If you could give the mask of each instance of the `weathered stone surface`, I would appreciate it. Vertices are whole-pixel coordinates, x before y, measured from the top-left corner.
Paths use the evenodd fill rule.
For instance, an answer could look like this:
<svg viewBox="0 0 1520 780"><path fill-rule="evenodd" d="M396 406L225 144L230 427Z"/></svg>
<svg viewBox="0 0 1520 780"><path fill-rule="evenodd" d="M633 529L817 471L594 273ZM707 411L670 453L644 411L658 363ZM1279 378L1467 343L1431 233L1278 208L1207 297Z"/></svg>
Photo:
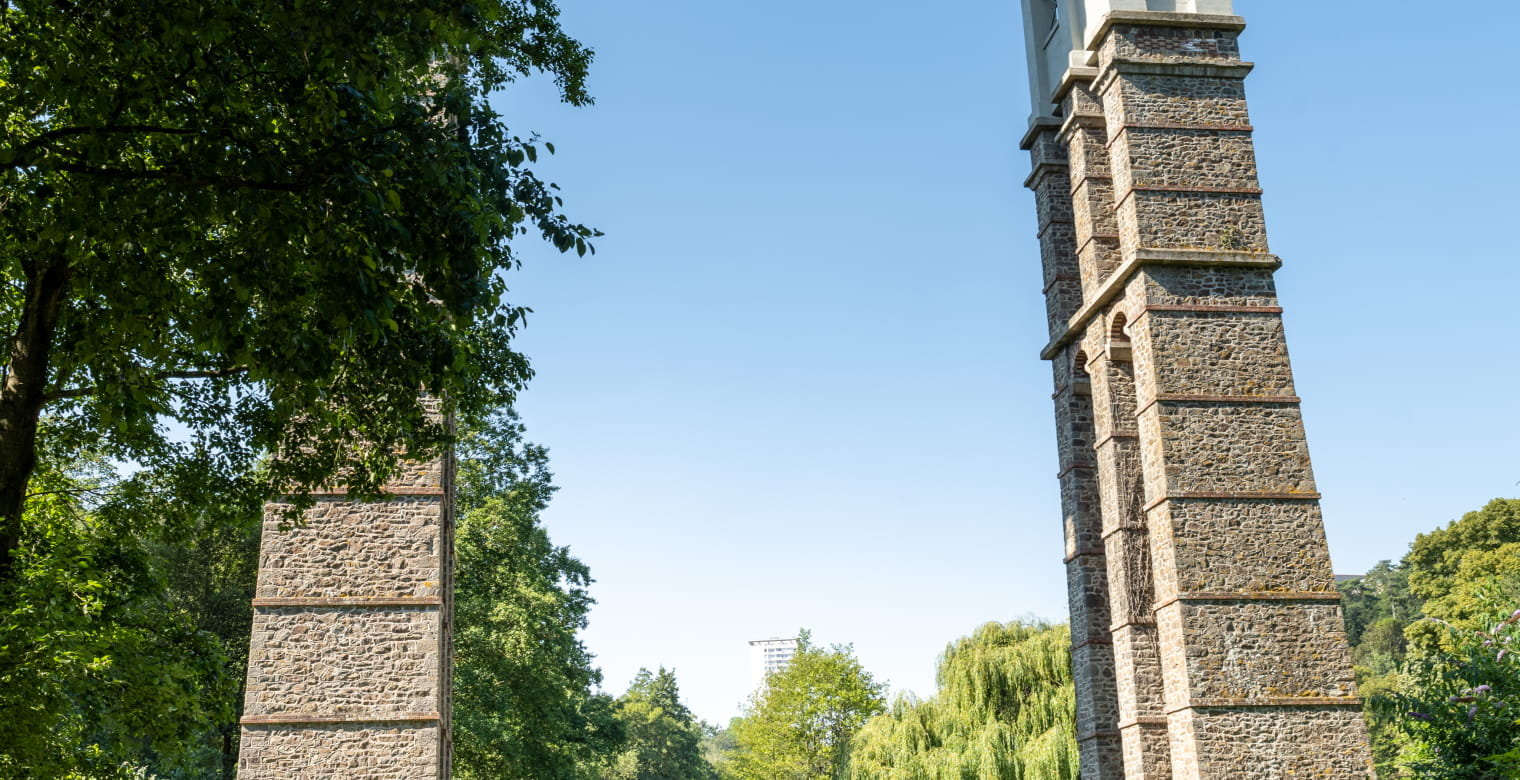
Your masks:
<svg viewBox="0 0 1520 780"><path fill-rule="evenodd" d="M1240 61L1235 17L1124 11L1097 43L1097 71L1069 71L1060 116L1041 119L1029 138L1037 167L1064 143L1063 175L1032 176L1038 206L1054 375L1083 778L1366 778L1370 765L1274 284L1243 80L1251 67ZM1035 95L1035 106L1049 105L1052 95Z"/></svg>
<svg viewBox="0 0 1520 780"><path fill-rule="evenodd" d="M1146 305L1165 306L1186 306L1237 307L1242 306L1275 307L1278 303L1271 270L1210 267L1206 266L1148 266L1142 273L1144 284L1143 298Z"/></svg>
<svg viewBox="0 0 1520 780"><path fill-rule="evenodd" d="M260 610L254 617L249 663L262 671L248 682L244 716L261 716L295 714L329 717L351 714L373 717L437 711L440 680L440 625L436 609L421 607L357 608L335 607L308 607L276 610Z"/></svg>
<svg viewBox="0 0 1520 780"><path fill-rule="evenodd" d="M1200 592L1317 592L1334 593L1333 576L1319 509L1315 502L1290 500L1175 499L1157 506L1149 513L1156 572L1156 600L1161 604L1183 593Z"/></svg>
<svg viewBox="0 0 1520 780"><path fill-rule="evenodd" d="M1245 492L1313 494L1316 490L1299 410L1295 406L1228 401L1158 401L1140 415L1142 458L1146 465L1147 479L1157 485L1148 495L1153 499L1167 495L1200 492Z"/></svg>
<svg viewBox="0 0 1520 780"><path fill-rule="evenodd" d="M1286 697L1350 697L1355 695L1349 655L1343 635L1343 621L1338 601L1234 600L1176 601L1157 610L1157 626L1175 645L1164 654L1164 665L1168 678L1166 705L1168 711L1187 706L1196 699L1260 699Z"/></svg>
<svg viewBox="0 0 1520 780"><path fill-rule="evenodd" d="M1233 780L1280 780L1284 778L1326 780L1368 780L1374 776L1367 748L1363 715L1358 705L1331 707L1302 706L1298 707L1210 708L1184 709L1170 716L1174 756L1173 779L1178 780L1207 780L1218 777Z"/></svg>
<svg viewBox="0 0 1520 780"><path fill-rule="evenodd" d="M1272 313L1225 313L1154 311L1147 314L1149 322L1143 332L1150 362L1156 371L1151 379L1156 394L1195 394L1233 396L1292 397L1295 392L1280 315Z"/></svg>
<svg viewBox="0 0 1520 780"><path fill-rule="evenodd" d="M355 723L312 728L259 726L245 727L243 739L245 746L251 739L259 748L256 755L250 755L246 747L240 762L238 780L403 780L436 777L441 739L436 725L421 727Z"/></svg>
<svg viewBox="0 0 1520 780"><path fill-rule="evenodd" d="M266 505L251 639L239 764L239 778L342 778L346 780L443 780L450 775L449 706L453 462L451 458L406 462L385 486L392 499L373 503L355 502L338 493L322 496L297 527L281 529L287 504Z"/></svg>
<svg viewBox="0 0 1520 780"><path fill-rule="evenodd" d="M442 581L440 531L444 508L442 496L400 496L384 503L358 503L336 498L323 499L305 513L305 525L282 532L278 527L285 505L273 504L265 515L265 537L284 534L283 544L262 547L257 597L419 597L439 595Z"/></svg>
<svg viewBox="0 0 1520 780"><path fill-rule="evenodd" d="M1121 247L1204 250L1214 249L1267 251L1267 240L1260 193L1194 191L1156 191L1132 190L1121 203L1117 218Z"/></svg>

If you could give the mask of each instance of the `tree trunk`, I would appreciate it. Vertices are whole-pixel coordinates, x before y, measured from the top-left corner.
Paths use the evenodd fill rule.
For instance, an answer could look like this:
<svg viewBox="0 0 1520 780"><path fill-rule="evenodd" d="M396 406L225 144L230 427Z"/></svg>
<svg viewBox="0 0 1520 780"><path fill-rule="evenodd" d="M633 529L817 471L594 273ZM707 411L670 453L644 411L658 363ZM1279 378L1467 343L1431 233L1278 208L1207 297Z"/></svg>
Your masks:
<svg viewBox="0 0 1520 780"><path fill-rule="evenodd" d="M67 290L70 274L69 262L58 253L42 261L22 264L27 275L22 314L12 340L7 374L0 389L0 584L6 584L14 578L14 556L21 540L22 518L29 481L36 464L36 441L38 422L45 399L49 368L49 355L57 322Z"/></svg>

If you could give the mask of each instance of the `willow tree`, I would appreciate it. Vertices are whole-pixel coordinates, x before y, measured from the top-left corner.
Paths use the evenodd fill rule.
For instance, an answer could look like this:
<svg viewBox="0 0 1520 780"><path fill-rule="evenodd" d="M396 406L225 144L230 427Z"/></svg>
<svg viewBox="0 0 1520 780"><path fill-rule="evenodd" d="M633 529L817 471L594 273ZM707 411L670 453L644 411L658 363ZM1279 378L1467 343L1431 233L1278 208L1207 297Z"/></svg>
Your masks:
<svg viewBox="0 0 1520 780"><path fill-rule="evenodd" d="M869 721L855 738L851 759L851 780L1074 780L1078 777L1074 692L1069 659L1069 632L1065 626L1018 622L1004 624L990 622L948 646L937 667L937 694L926 701L899 695L888 712Z"/></svg>

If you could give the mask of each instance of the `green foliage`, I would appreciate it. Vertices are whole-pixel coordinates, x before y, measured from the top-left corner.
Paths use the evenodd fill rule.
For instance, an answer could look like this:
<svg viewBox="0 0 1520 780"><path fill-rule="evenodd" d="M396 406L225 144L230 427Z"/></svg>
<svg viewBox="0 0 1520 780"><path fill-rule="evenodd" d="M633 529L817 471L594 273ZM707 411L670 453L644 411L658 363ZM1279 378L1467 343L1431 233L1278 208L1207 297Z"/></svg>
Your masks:
<svg viewBox="0 0 1520 780"><path fill-rule="evenodd" d="M1040 623L991 623L948 646L937 667L938 693L924 702L905 695L897 698L887 713L871 719L856 737L851 758L851 780L1075 780L1079 773L1075 728L1075 697L1069 657L1070 640L1068 628Z"/></svg>
<svg viewBox="0 0 1520 780"><path fill-rule="evenodd" d="M802 631L797 650L786 668L767 677L763 689L753 694L742 717L730 725L737 748L723 768L725 776L740 780L843 780L848 777L851 741L867 720L885 710L884 683L876 683L845 644L824 648L812 645L808 632Z"/></svg>
<svg viewBox="0 0 1520 780"><path fill-rule="evenodd" d="M194 481L193 475L138 474L123 481L114 477L104 458L96 456L64 465L47 458L34 481L35 496L27 505L27 531L16 559L16 577L4 586L4 607L0 609L0 776L15 778L111 778L151 765L160 777L215 777L219 772L219 729L233 722L241 669L227 655L240 630L229 626L229 641L203 628L216 623L198 609L216 611L213 587L198 602L184 585L196 574L174 571L178 563L162 554L166 547L207 543L209 537L186 516L197 512L166 512L160 502L170 482ZM231 615L248 613L247 593ZM223 572L231 582L242 574ZM196 564L220 565L214 558Z"/></svg>
<svg viewBox="0 0 1520 780"><path fill-rule="evenodd" d="M1351 580L1338 583L1348 639L1353 648L1360 643L1364 632L1381 621L1391 620L1398 624L1406 624L1420 616L1420 599L1411 593L1409 583L1409 566L1384 560L1378 563L1364 575Z"/></svg>
<svg viewBox="0 0 1520 780"><path fill-rule="evenodd" d="M609 697L591 693L602 677L578 635L593 601L588 594L589 570L565 548L553 545L538 518L554 492L544 447L522 441L522 427L510 411L487 420L461 443L456 538L454 711L455 776L463 779L508 777L517 780L572 780L580 765L594 762L617 745L620 735Z"/></svg>
<svg viewBox="0 0 1520 780"><path fill-rule="evenodd" d="M1423 600L1424 614L1476 629L1487 616L1486 599L1497 595L1496 588L1513 599L1520 599L1520 590L1515 589L1513 583L1520 580L1520 499L1495 499L1480 510L1468 513L1445 527L1416 537L1406 558L1411 592Z"/></svg>
<svg viewBox="0 0 1520 780"><path fill-rule="evenodd" d="M593 775L600 780L717 780L717 774L703 753L703 729L692 714L681 702L674 672L661 667L656 674L642 668L625 694L616 701L615 716L627 735L624 748L607 759Z"/></svg>
<svg viewBox="0 0 1520 780"><path fill-rule="evenodd" d="M522 74L548 72L571 104L590 102L584 84L590 51L560 31L552 0L248 2L14 0L0 4L0 329L7 337L0 374L0 580L11 577L10 553L18 547L40 416L54 417L54 438L100 446L112 457L147 464L196 456L228 478L252 475L258 458L278 450L265 484L292 491L338 480L358 495L374 495L403 448L415 454L440 446L449 433L427 417L416 395L423 387L466 415L504 404L530 373L509 342L528 310L507 302L503 273L517 265L508 240L535 231L563 251L588 252L595 232L565 219L558 194L529 170L547 144L514 135L490 107L488 95Z"/></svg>
<svg viewBox="0 0 1520 780"><path fill-rule="evenodd" d="M1377 697L1373 705L1393 720L1406 740L1397 764L1415 777L1431 780L1485 780L1520 777L1520 655L1520 609L1492 624L1489 630L1462 629L1445 621L1431 620L1448 634L1450 651L1434 651L1414 656L1406 666L1407 682L1397 691Z"/></svg>
<svg viewBox="0 0 1520 780"><path fill-rule="evenodd" d="M1494 605L1520 601L1520 500L1497 499L1443 528L1418 536L1399 565L1383 561L1361 578L1340 584L1359 691L1368 704L1366 713L1374 760L1380 777L1497 777L1495 765L1482 763L1479 748L1441 736L1442 729L1472 732L1472 738L1482 742L1481 728L1465 721L1466 709L1443 716L1428 704L1463 695L1448 690L1465 675L1477 674L1481 665L1469 659L1474 632L1485 627ZM1437 720L1412 719L1408 712L1420 712Z"/></svg>

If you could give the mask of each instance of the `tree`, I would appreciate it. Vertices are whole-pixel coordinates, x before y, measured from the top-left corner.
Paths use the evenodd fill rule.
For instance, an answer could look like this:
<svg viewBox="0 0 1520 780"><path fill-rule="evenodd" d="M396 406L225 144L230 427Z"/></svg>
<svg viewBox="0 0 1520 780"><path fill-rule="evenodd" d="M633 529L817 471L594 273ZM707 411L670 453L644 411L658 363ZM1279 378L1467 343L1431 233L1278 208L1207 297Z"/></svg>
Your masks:
<svg viewBox="0 0 1520 780"><path fill-rule="evenodd" d="M1464 514L1462 518L1430 533L1418 535L1405 559L1409 568L1409 587L1422 600L1425 614L1475 628L1487 617L1487 598L1500 597L1498 590L1512 598L1520 598L1520 527L1520 499L1494 499L1481 509Z"/></svg>
<svg viewBox="0 0 1520 780"><path fill-rule="evenodd" d="M1397 724L1407 740L1396 764L1423 780L1495 780L1520 777L1520 671L1520 609L1495 619L1487 630L1463 629L1445 621L1429 619L1449 634L1448 650L1435 650L1415 656L1406 667L1408 681L1398 691L1380 696L1373 704Z"/></svg>
<svg viewBox="0 0 1520 780"><path fill-rule="evenodd" d="M217 634L204 629L211 623L169 579L175 563L159 553L172 544L194 547L203 537L185 513L161 512L159 488L174 475L118 476L102 455L59 461L46 449L34 483L39 494L27 504L28 543L17 552L18 576L9 588L14 600L0 608L0 776L23 779L116 777L131 769L153 767L155 777L206 777L218 773L218 728L235 720L235 701L242 672Z"/></svg>
<svg viewBox="0 0 1520 780"><path fill-rule="evenodd" d="M154 517L160 527L174 529L173 535L158 535L142 538L143 545L160 577L164 598L182 618L215 641L223 660L228 687L201 693L226 699L214 704L224 715L203 733L198 743L176 754L144 756L143 763L162 780L219 777L230 780L236 775L240 728L237 718L242 709L263 514L258 496L221 489L221 485L194 475L159 472L138 472L130 489L121 491L112 502L140 517Z"/></svg>
<svg viewBox="0 0 1520 780"><path fill-rule="evenodd" d="M464 779L509 777L518 780L569 780L577 776L578 766L596 761L616 747L621 735L609 697L592 693L602 676L577 633L585 627L591 605L589 569L565 548L553 545L539 518L554 491L545 448L522 440L523 429L514 413L507 411L487 420L461 443L457 501L453 724L456 776Z"/></svg>
<svg viewBox="0 0 1520 780"><path fill-rule="evenodd" d="M1377 563L1365 575L1336 584L1342 596L1342 607L1349 644L1354 648L1360 643L1364 632L1380 622L1391 620L1400 625L1406 624L1420 616L1420 599L1411 593L1409 581L1409 566L1402 562L1397 564L1385 560Z"/></svg>
<svg viewBox="0 0 1520 780"><path fill-rule="evenodd" d="M924 701L899 695L888 712L871 719L856 736L851 759L851 780L1075 780L1078 776L1074 685L1070 665L1068 628L1041 623L988 623L948 646L938 663L936 696Z"/></svg>
<svg viewBox="0 0 1520 780"><path fill-rule="evenodd" d="M726 768L736 780L843 780L848 777L851 740L869 718L885 710L884 683L877 683L854 656L851 646L837 644L827 648L812 645L808 631L801 631L797 650L785 669L768 675L761 690L752 695L743 716L731 725L737 748Z"/></svg>
<svg viewBox="0 0 1520 780"><path fill-rule="evenodd" d="M624 695L618 699L615 708L616 716L626 735L624 748L609 758L595 775L602 780L717 780L717 775L703 754L701 726L689 710L681 703L674 671L662 668L656 673L641 669Z"/></svg>
<svg viewBox="0 0 1520 780"><path fill-rule="evenodd" d="M109 456L149 466L193 458L231 478L252 476L256 458L279 451L264 476L266 489L298 493L337 480L361 497L375 495L402 448L416 455L437 448L449 433L426 415L416 395L423 387L465 415L504 403L530 372L508 343L527 310L507 303L502 272L516 265L507 240L534 228L560 249L585 252L594 231L564 219L558 195L529 171L540 145L509 133L486 96L521 74L548 72L568 102L583 105L590 51L560 30L553 0L248 2L185 3L178 0L13 0L0 6L0 332L8 339L0 372L0 587L17 583L16 551L42 527L28 525L27 508L44 413L56 441L99 445Z"/></svg>

